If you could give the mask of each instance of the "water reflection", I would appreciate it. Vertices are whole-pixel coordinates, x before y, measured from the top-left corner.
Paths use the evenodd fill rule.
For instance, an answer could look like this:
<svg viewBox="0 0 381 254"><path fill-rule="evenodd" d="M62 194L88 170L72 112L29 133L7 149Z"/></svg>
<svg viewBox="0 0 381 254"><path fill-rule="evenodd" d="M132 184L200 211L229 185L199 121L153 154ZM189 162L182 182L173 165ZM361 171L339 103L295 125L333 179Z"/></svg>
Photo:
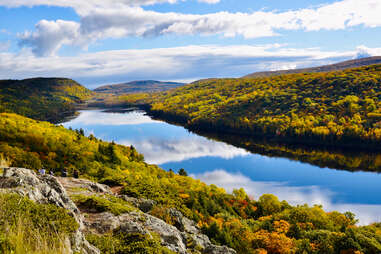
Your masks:
<svg viewBox="0 0 381 254"><path fill-rule="evenodd" d="M134 125L149 123L156 123L161 122L152 119L143 112L138 110L128 111L125 113L112 112L101 110L83 110L78 117L63 125L78 126L87 126L92 125L111 126Z"/></svg>
<svg viewBox="0 0 381 254"><path fill-rule="evenodd" d="M362 171L381 172L381 152L363 151L356 151L349 149L338 149L312 148L308 146L273 143L271 141L250 137L238 135L213 133L207 132L198 132L199 135L203 135L213 140L217 140L231 144L237 147L243 148L253 153L264 155L268 157L282 157L297 161L305 162L322 168L326 167L334 169L340 169L348 171Z"/></svg>
<svg viewBox="0 0 381 254"><path fill-rule="evenodd" d="M222 169L198 174L192 174L191 176L204 182L210 184L214 184L223 188L230 192L236 189L243 187L249 195L257 199L261 194L270 193L276 195L281 200L285 200L291 204L295 205L300 204L319 205L323 205L324 209L328 211L338 211L343 212L350 211L356 214L361 224L365 225L377 221L381 221L381 205L334 203L332 199L336 194L334 191L322 188L318 186L288 186L288 182L268 182L254 181L247 177L239 173L235 174L230 173L225 170Z"/></svg>
<svg viewBox="0 0 381 254"><path fill-rule="evenodd" d="M134 145L138 151L144 154L147 163L158 164L163 164L171 162L180 162L194 158L207 157L217 157L227 159L232 159L238 156L245 156L250 154L243 149L237 148L225 143L210 141L201 137L187 137L184 138L168 140L155 138L156 139L138 140L123 140L119 143L126 145Z"/></svg>
<svg viewBox="0 0 381 254"><path fill-rule="evenodd" d="M381 155L369 153L354 153L343 151L315 150L304 147L293 147L275 144L270 144L238 136L222 135L207 133L208 138L192 133L181 127L154 120L141 111L135 111L124 113L109 113L98 110L81 111L80 116L63 125L77 129L83 128L87 135L91 133L102 139L128 145L134 145L139 152L143 153L147 162L157 164L163 168L176 170L184 168L196 178L210 184L215 184L231 191L235 188L243 187L256 198L265 193L272 193L292 204L322 204L326 210L350 211L354 212L363 224L377 221L381 221L381 201L380 190L381 174L366 172L350 172L359 170L376 171L381 171ZM326 167L346 169L344 170L333 170Z"/></svg>
<svg viewBox="0 0 381 254"><path fill-rule="evenodd" d="M171 162L179 162L190 159L195 158L210 156L228 159L251 154L244 149L235 147L226 143L213 141L193 134L180 127L167 124L160 121L153 120L142 111L132 111L124 114L114 112L110 113L100 110L90 110L88 111L81 111L79 117L63 125L67 127L78 128L83 128L87 134L92 134L102 139L115 142L126 145L133 145L140 153L144 154L147 163L158 164L163 164Z"/></svg>

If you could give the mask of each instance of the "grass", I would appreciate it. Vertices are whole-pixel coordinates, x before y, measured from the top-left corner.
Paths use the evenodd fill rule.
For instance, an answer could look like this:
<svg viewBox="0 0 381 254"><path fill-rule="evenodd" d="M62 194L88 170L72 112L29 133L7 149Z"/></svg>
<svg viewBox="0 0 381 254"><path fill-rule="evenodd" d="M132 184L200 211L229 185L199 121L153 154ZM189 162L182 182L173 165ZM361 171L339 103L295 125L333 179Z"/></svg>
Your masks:
<svg viewBox="0 0 381 254"><path fill-rule="evenodd" d="M7 254L63 254L70 253L69 247L65 245L66 240L70 234L75 232L78 226L73 217L67 214L66 210L52 205L48 205L36 204L27 198L14 194L8 194L0 193L0 253Z"/></svg>
<svg viewBox="0 0 381 254"><path fill-rule="evenodd" d="M30 221L22 218L18 218L16 225L7 225L5 228L8 230L6 234L1 236L0 241L0 252L6 254L70 254L69 246L65 246L65 240L66 236L56 232L51 236L55 238L55 241L51 242L49 238L46 238L46 235L41 234L36 228L30 228Z"/></svg>
<svg viewBox="0 0 381 254"><path fill-rule="evenodd" d="M10 161L6 158L2 155L4 154L0 154L0 176L2 176L3 172L3 168L5 168L9 167L10 163Z"/></svg>

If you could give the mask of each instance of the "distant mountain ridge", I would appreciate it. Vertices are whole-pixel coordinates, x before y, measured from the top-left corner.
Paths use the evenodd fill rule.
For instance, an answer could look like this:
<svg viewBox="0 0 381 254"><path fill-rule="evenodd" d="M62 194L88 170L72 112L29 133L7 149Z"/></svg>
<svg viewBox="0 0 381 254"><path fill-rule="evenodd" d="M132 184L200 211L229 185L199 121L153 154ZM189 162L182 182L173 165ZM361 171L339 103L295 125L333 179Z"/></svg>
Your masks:
<svg viewBox="0 0 381 254"><path fill-rule="evenodd" d="M118 94L139 93L147 93L165 91L170 89L179 87L185 85L185 83L173 82L165 82L153 80L143 80L141 81L135 81L124 83L119 84L102 86L94 89L95 92L106 93Z"/></svg>
<svg viewBox="0 0 381 254"><path fill-rule="evenodd" d="M308 73L326 72L333 71L343 70L351 68L361 67L376 64L381 64L381 56L377 56L373 57L369 57L351 60L340 62L335 64L325 65L316 67L297 69L282 70L276 71L271 71L257 72L249 74L241 78L248 78L267 77L281 75L285 74Z"/></svg>

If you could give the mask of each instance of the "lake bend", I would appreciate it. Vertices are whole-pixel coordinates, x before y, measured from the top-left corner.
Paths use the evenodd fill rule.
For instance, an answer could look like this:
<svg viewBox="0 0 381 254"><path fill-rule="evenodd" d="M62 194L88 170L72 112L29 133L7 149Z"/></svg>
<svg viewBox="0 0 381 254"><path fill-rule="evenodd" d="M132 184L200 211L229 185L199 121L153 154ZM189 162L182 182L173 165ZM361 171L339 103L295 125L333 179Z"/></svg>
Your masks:
<svg viewBox="0 0 381 254"><path fill-rule="evenodd" d="M118 112L108 112L104 110L98 109L94 110L82 110L78 117L69 120L63 124L66 128L83 129L87 135L92 134L98 138L126 145L133 145L139 152L143 154L147 163L156 164L167 170L171 169L176 172L181 168L185 169L189 175L204 182L222 187L229 191L243 187L250 196L257 200L262 194L269 193L274 194L281 200L285 200L294 205L298 204L321 205L327 211L336 210L342 212L350 211L356 214L360 224L367 224L381 221L381 173L374 172L338 170L314 165L293 159L261 155L230 144L201 136L191 132L182 127L153 119L143 111L134 109Z"/></svg>

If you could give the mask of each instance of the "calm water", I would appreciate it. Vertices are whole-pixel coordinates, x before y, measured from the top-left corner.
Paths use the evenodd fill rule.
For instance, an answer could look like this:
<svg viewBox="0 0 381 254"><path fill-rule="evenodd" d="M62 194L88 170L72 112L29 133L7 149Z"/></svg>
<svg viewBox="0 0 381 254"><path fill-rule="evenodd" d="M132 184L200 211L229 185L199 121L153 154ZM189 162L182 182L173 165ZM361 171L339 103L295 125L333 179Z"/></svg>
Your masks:
<svg viewBox="0 0 381 254"><path fill-rule="evenodd" d="M138 151L144 154L146 162L160 165L164 169L176 171L182 167L191 175L209 184L215 184L229 191L235 188L244 187L246 191L256 199L264 193L272 193L292 204L322 204L326 210L351 211L355 213L360 220L361 225L381 220L381 173L351 172L318 167L308 164L281 158L272 158L248 152L243 149L221 142L214 141L189 132L183 128L152 119L141 111L135 111L124 113L107 113L100 110L87 110L81 112L80 116L63 124L67 127L75 129L83 128L87 134L91 133L101 139L115 142L126 145L134 145Z"/></svg>

